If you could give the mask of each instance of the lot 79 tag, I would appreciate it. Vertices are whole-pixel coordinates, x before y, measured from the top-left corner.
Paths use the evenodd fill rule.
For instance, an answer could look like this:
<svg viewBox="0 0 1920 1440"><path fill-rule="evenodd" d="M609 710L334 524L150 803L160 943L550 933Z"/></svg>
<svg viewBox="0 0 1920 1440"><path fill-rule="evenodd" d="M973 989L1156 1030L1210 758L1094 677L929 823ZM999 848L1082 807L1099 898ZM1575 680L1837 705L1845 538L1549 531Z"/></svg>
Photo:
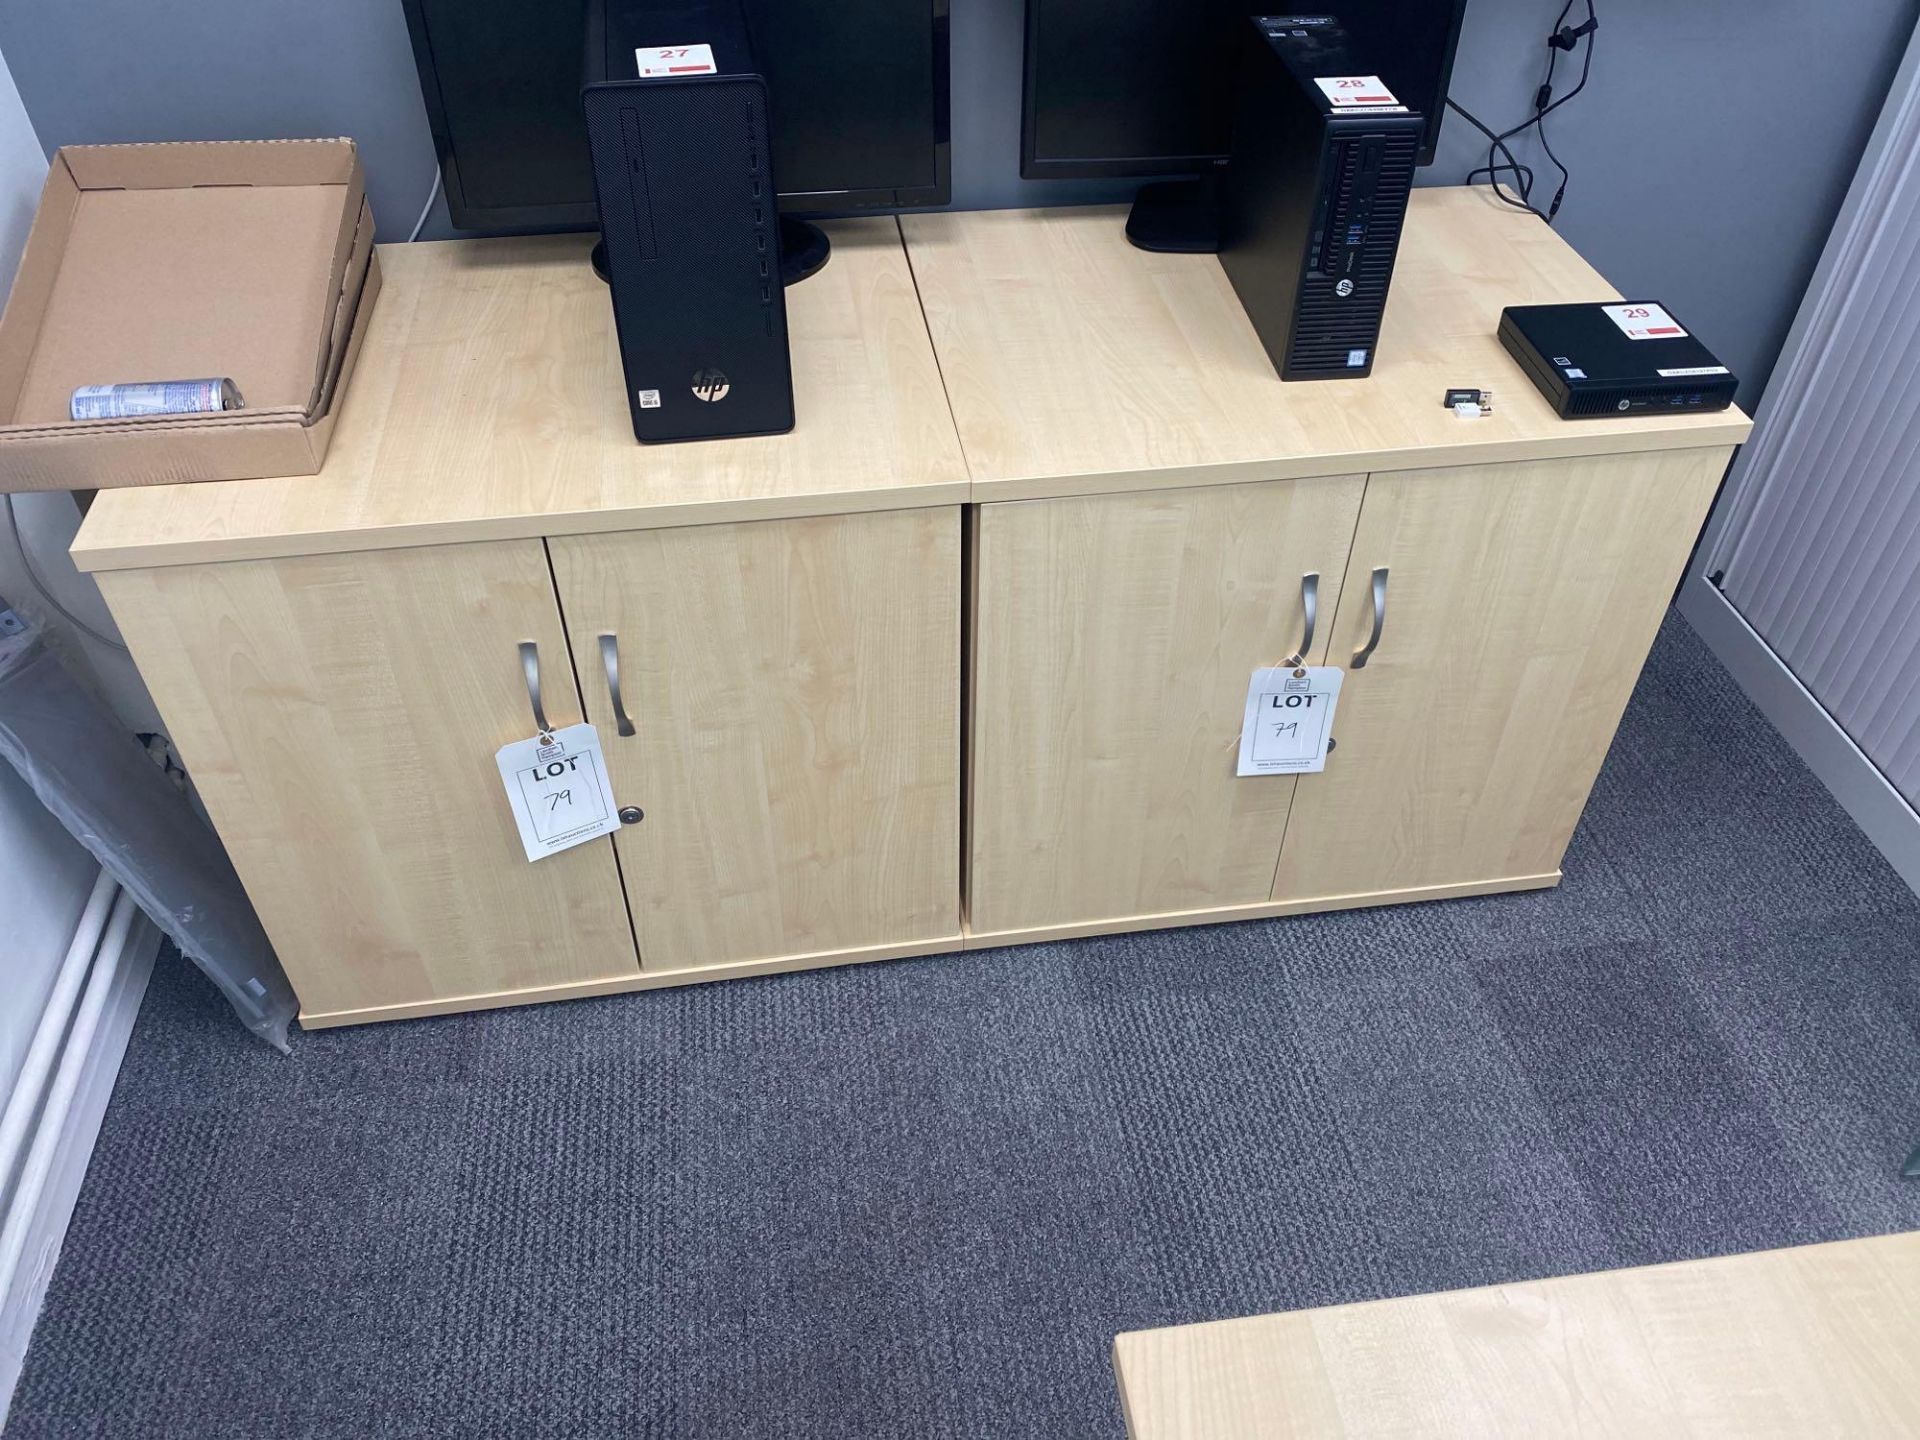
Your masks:
<svg viewBox="0 0 1920 1440"><path fill-rule="evenodd" d="M528 861L533 861L618 830L621 824L594 726L581 723L503 746L495 756Z"/></svg>
<svg viewBox="0 0 1920 1440"><path fill-rule="evenodd" d="M1315 773L1324 770L1334 714L1344 673L1339 667L1272 667L1254 671L1249 684L1237 767L1237 776Z"/></svg>

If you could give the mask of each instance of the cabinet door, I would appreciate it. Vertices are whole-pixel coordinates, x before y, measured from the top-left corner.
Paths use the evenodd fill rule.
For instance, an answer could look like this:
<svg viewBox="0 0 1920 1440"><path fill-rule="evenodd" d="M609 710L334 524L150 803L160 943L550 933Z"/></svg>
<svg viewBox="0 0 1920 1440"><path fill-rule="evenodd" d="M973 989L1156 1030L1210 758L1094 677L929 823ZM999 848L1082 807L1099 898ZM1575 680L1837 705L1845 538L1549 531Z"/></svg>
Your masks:
<svg viewBox="0 0 1920 1440"><path fill-rule="evenodd" d="M948 507L553 539L550 546L574 651L620 804L641 807L645 818L616 837L644 970L671 970L958 939L960 566L958 509ZM616 637L620 690L634 733L620 736L599 644L602 634Z"/></svg>
<svg viewBox="0 0 1920 1440"><path fill-rule="evenodd" d="M969 923L976 936L1208 910L1267 901L1296 777L1235 777L1238 741L1251 673L1290 657L1303 636L1302 577L1317 571L1320 614L1334 614L1363 486L1361 477L1328 478L982 505L978 511L971 722ZM1324 622L1313 655L1325 654Z"/></svg>
<svg viewBox="0 0 1920 1440"><path fill-rule="evenodd" d="M548 719L558 726L581 716L543 546L536 540L105 573L98 580L309 1018L638 974L611 841L598 840L531 864L525 858L494 761L499 746L534 733L518 643L538 642Z"/></svg>
<svg viewBox="0 0 1920 1440"><path fill-rule="evenodd" d="M1369 482L1333 635L1332 664L1347 664L1373 632L1372 573L1388 569L1381 639L1368 664L1347 674L1333 725L1337 746L1322 774L1302 777L1273 888L1278 902L1385 895L1554 877L1730 453L1705 449L1373 475Z"/></svg>

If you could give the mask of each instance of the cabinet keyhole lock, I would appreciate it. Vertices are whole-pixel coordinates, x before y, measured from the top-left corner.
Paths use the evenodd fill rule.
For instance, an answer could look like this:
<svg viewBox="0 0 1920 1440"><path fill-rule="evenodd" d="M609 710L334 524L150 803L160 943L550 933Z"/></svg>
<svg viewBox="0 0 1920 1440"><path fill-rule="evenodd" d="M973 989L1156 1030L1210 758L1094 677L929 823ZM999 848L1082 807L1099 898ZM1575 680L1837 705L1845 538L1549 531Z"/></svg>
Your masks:
<svg viewBox="0 0 1920 1440"><path fill-rule="evenodd" d="M633 806L620 807L618 817L623 824L632 825L640 823L644 818L644 813L639 807Z"/></svg>

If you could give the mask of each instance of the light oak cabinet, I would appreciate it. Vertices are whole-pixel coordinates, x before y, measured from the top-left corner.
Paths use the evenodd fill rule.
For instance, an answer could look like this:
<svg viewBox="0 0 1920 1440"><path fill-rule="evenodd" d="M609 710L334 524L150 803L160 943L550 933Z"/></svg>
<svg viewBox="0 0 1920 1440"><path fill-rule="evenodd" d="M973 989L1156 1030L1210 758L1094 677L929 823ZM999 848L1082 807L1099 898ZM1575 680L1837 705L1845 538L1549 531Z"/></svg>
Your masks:
<svg viewBox="0 0 1920 1440"><path fill-rule="evenodd" d="M1728 455L1722 448L983 505L977 518L972 689L969 922L977 944L1551 884ZM1302 575L1311 571L1330 622L1307 651L1314 662L1350 666L1332 728L1337 748L1317 775L1240 777L1234 772L1250 673L1294 655L1302 643Z"/></svg>
<svg viewBox="0 0 1920 1440"><path fill-rule="evenodd" d="M643 970L674 970L959 938L960 519L956 508L943 508L562 538L550 542L554 570L588 701L618 798L646 815L615 836ZM615 676L627 723L614 710Z"/></svg>
<svg viewBox="0 0 1920 1440"><path fill-rule="evenodd" d="M344 1012L375 1019L386 1009L635 976L639 969L611 843L603 839L528 865L501 790L494 751L532 732L518 648L523 640L537 643L549 722L575 724L582 715L545 553L538 539L485 544L116 572L100 576L103 592L299 997L307 1024Z"/></svg>
<svg viewBox="0 0 1920 1440"><path fill-rule="evenodd" d="M1606 298L1612 289L1554 233L1473 189L1414 194L1374 373L1364 382L1282 385L1214 257L1137 251L1117 209L973 212L831 222L833 261L787 296L798 424L789 435L643 448L630 436L607 300L578 235L382 247L384 286L321 475L101 491L73 550L99 582L294 983L307 1026L355 1023L1087 934L1550 885L1725 461L1750 428L1738 410L1564 423L1523 383L1495 337L1502 306ZM493 759L534 727L519 652L537 646L548 721L595 723L619 804L641 813L615 834L528 864ZM1325 772L1297 777L1234 774L1248 677L1301 652L1348 668ZM1498 413L1463 422L1439 397L1458 385L1502 385Z"/></svg>
<svg viewBox="0 0 1920 1440"><path fill-rule="evenodd" d="M961 507L969 480L897 224L889 218L829 222L833 262L787 297L798 425L791 434L659 447L633 443L605 288L588 263L591 236L551 236L382 247L385 282L321 475L112 489L96 496L74 555L99 581L294 984L305 1026L327 1026L566 998L960 948ZM599 839L529 864L518 839L493 757L534 730L518 647L535 642L548 721L595 723L619 804L644 816ZM607 677L602 638L619 667L623 727Z"/></svg>
<svg viewBox="0 0 1920 1440"><path fill-rule="evenodd" d="M957 509L878 513L120 572L102 576L104 590L295 987L308 1025L622 988L649 981L959 946L960 535ZM519 646L536 644L545 717L554 726L594 722L619 804L642 815L619 831L529 864L501 793L494 751L535 731Z"/></svg>
<svg viewBox="0 0 1920 1440"><path fill-rule="evenodd" d="M1550 886L1728 457L1751 427L1740 411L1643 412L1578 423L1561 420L1515 369L1496 336L1504 306L1612 299L1614 290L1554 232L1475 189L1425 189L1412 197L1374 371L1366 381L1281 384L1215 257L1142 253L1127 242L1121 212L1092 209L931 213L902 218L915 279L972 479L967 770L967 945L979 946ZM1320 572L1314 658L1346 669L1325 770L1301 776L1237 776L1237 743L1250 676L1301 646L1300 575ZM1461 384L1500 389L1494 413L1462 420L1441 398Z"/></svg>
<svg viewBox="0 0 1920 1440"><path fill-rule="evenodd" d="M1365 480L1350 476L985 505L978 508L973 585L969 925L975 937L1261 902L1268 898L1297 777L1233 775L1243 705L1251 670L1287 660L1307 638L1303 590L1310 583L1319 617L1334 615ZM1326 651L1325 623L1310 641L1314 664Z"/></svg>
<svg viewBox="0 0 1920 1440"><path fill-rule="evenodd" d="M1364 668L1347 673L1333 726L1338 745L1323 773L1301 778L1272 890L1274 901L1343 904L1552 882L1729 456L1720 448L1373 475L1368 484L1332 639L1332 663L1346 663L1373 636L1372 573L1388 570L1380 640Z"/></svg>

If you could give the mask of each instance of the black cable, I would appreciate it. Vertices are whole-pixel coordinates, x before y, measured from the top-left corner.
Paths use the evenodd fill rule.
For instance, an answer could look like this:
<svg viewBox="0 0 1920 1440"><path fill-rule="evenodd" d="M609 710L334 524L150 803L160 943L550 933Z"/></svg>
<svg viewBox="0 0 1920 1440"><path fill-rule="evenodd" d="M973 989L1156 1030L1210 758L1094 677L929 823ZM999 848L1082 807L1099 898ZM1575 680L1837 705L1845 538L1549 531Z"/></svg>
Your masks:
<svg viewBox="0 0 1920 1440"><path fill-rule="evenodd" d="M1561 181L1544 215L1549 224L1553 223L1563 203L1570 180L1570 171L1553 150L1549 142L1545 125L1543 120L1537 123L1537 131L1543 152L1560 173Z"/></svg>
<svg viewBox="0 0 1920 1440"><path fill-rule="evenodd" d="M1575 0L1566 0L1548 42L1548 62L1545 76L1535 95L1533 124L1537 131L1541 146L1548 159L1560 172L1561 182L1544 216L1550 225L1556 217L1570 181L1570 173L1552 149L1545 125L1545 116L1553 105L1553 86L1556 75L1558 58L1563 49L1569 52L1577 40L1565 25ZM1582 79L1562 102L1578 94L1585 81L1587 71L1583 71ZM1591 49L1589 45L1587 63L1590 70ZM1597 27L1589 5L1590 21Z"/></svg>
<svg viewBox="0 0 1920 1440"><path fill-rule="evenodd" d="M1531 168L1519 163L1491 128L1453 100L1449 99L1447 105L1474 126L1489 142L1488 164L1473 171L1468 178L1469 184L1483 174L1488 176L1500 198L1519 208L1532 208L1525 202L1533 181ZM1515 177L1518 200L1508 195L1499 187L1498 176L1502 171L1512 171ZM1496 164L1497 152L1505 152L1506 163Z"/></svg>
<svg viewBox="0 0 1920 1440"><path fill-rule="evenodd" d="M1531 168L1519 162L1501 136L1450 97L1446 104L1489 140L1488 163L1471 171L1466 178L1467 185L1475 184L1482 175L1487 177L1495 195L1506 204L1535 214L1544 220L1546 216L1529 202L1535 173ZM1499 175L1510 171L1514 176L1514 190L1511 194L1501 185ZM1496 163L1500 154L1506 157L1504 162Z"/></svg>
<svg viewBox="0 0 1920 1440"><path fill-rule="evenodd" d="M1555 33L1560 37L1572 33L1585 40L1580 78L1568 92L1557 99L1552 97L1551 87L1560 46L1550 45L1548 75L1540 93L1533 123L1537 131L1543 150L1561 174L1561 182L1547 210L1549 224L1557 217L1570 182L1570 172L1551 147L1545 123L1547 116L1583 93L1591 76L1598 23L1592 0L1587 0L1588 20L1574 32L1569 32L1563 27ZM1568 0L1561 19L1571 10L1572 0Z"/></svg>
<svg viewBox="0 0 1920 1440"><path fill-rule="evenodd" d="M1573 7L1574 0L1566 0L1549 41L1548 70L1535 101L1535 114L1529 123L1536 129L1544 152L1560 173L1561 182L1545 213L1550 224L1557 217L1570 182L1570 172L1552 149L1545 123L1547 116L1577 97L1586 87L1591 76L1598 21L1593 0L1586 0L1587 19L1578 27L1568 27L1565 22ZM1554 98L1552 88L1560 52L1569 53L1585 39L1580 78L1565 95Z"/></svg>
<svg viewBox="0 0 1920 1440"><path fill-rule="evenodd" d="M1502 202L1529 211L1551 224L1558 215L1570 181L1570 172L1550 146L1544 119L1581 94L1591 78L1594 42L1599 24L1594 0L1585 0L1586 19L1576 27L1566 24L1577 0L1566 0L1548 39L1548 64L1545 78L1534 94L1534 113L1521 123L1498 133L1450 98L1446 104L1475 127L1488 141L1487 163L1470 172L1465 183L1472 184L1484 175ZM1545 211L1531 203L1535 171L1519 162L1509 143L1530 129L1536 129L1543 150L1562 178L1555 194ZM1581 76L1566 94L1556 97L1552 94L1559 55L1581 47L1584 41ZM1513 194L1502 188L1499 178L1504 172L1513 175Z"/></svg>
<svg viewBox="0 0 1920 1440"><path fill-rule="evenodd" d="M1593 0L1587 0L1588 20L1579 27L1569 29L1563 25L1556 31L1555 39L1571 35L1583 38L1585 43L1581 76L1570 91L1557 99L1552 98L1552 83L1560 49L1566 48L1549 41L1549 63L1546 79L1536 97L1536 115L1515 130L1524 130L1528 125L1537 124L1546 116L1577 97L1586 88L1591 74L1594 46L1598 25ZM1572 6L1572 0L1568 1L1560 16L1563 21Z"/></svg>

